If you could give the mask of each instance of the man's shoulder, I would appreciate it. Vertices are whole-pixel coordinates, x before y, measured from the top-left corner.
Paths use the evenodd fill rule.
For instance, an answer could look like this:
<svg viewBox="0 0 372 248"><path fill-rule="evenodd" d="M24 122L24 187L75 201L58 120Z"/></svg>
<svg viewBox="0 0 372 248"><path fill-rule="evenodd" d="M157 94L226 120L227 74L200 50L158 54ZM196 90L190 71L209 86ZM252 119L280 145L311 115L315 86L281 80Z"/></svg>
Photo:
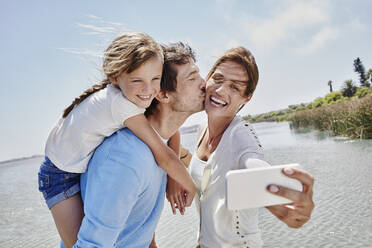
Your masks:
<svg viewBox="0 0 372 248"><path fill-rule="evenodd" d="M137 168L144 164L155 163L153 155L149 147L130 130L128 128L124 128L119 130L103 141L99 148L97 148L96 152L105 154L106 159L117 160L117 162L125 164L135 164Z"/></svg>
<svg viewBox="0 0 372 248"><path fill-rule="evenodd" d="M120 144L126 144L137 147L137 148L141 148L145 151L142 152L146 152L147 150L151 152L151 151L146 143L145 143L139 138L128 128L123 128L117 131L105 140L104 142ZM131 147L125 147L125 149L131 149Z"/></svg>

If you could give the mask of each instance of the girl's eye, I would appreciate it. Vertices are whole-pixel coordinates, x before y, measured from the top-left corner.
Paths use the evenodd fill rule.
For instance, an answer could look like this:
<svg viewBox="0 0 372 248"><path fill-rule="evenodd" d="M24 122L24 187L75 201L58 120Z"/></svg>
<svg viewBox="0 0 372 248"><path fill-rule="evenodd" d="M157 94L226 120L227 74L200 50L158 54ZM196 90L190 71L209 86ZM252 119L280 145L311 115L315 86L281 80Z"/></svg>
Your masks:
<svg viewBox="0 0 372 248"><path fill-rule="evenodd" d="M140 80L133 80L132 82L136 83L140 83L142 81Z"/></svg>
<svg viewBox="0 0 372 248"><path fill-rule="evenodd" d="M189 81L195 81L197 79L195 78L190 78Z"/></svg>

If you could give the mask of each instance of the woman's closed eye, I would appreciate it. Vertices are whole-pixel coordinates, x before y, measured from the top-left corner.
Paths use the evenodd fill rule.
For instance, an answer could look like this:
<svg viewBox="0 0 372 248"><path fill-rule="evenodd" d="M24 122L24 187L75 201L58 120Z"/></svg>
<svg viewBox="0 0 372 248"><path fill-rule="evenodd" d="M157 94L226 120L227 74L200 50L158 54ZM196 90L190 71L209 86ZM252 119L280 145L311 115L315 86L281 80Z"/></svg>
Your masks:
<svg viewBox="0 0 372 248"><path fill-rule="evenodd" d="M232 84L231 83L230 88L233 89L235 91L240 91L240 90L236 85Z"/></svg>
<svg viewBox="0 0 372 248"><path fill-rule="evenodd" d="M214 82L218 84L223 83L223 78L221 77L214 77L212 78Z"/></svg>

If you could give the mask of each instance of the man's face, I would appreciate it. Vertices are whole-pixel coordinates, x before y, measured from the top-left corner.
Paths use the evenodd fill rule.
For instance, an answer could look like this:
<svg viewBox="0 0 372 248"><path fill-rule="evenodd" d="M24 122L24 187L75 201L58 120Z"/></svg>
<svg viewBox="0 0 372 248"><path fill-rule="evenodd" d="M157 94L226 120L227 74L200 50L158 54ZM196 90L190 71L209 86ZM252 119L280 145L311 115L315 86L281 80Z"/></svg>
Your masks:
<svg viewBox="0 0 372 248"><path fill-rule="evenodd" d="M199 75L199 69L191 58L187 64L179 65L173 65L178 74L176 78L177 82L177 87L175 92L169 92L169 95L173 97L174 101L172 106L174 111L181 112L187 112L191 114L202 111L204 109L205 91L205 80Z"/></svg>

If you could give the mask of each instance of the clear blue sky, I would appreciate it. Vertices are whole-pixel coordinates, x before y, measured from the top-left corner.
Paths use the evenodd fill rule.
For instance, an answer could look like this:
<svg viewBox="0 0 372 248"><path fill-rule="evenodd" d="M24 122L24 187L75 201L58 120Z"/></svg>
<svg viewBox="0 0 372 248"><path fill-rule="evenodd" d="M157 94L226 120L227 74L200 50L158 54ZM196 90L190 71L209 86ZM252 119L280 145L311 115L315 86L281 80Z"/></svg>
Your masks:
<svg viewBox="0 0 372 248"><path fill-rule="evenodd" d="M63 110L73 99L89 86L102 78L100 54L114 37L125 31L145 31L161 43L173 41L186 41L196 50L199 66L204 77L215 60L227 49L237 45L242 45L253 51L260 70L260 82L253 98L243 111L243 114L254 114L284 108L291 104L309 102L319 96L324 96L328 91L327 80L334 81L334 89L338 90L344 81L349 79L358 80L357 75L353 71L353 59L360 57L366 69L372 68L371 0L307 1L272 0L256 1L237 0L181 1L35 1L16 0L18 1L1 1L0 6L0 29L1 35L0 46L1 58L0 63L1 77L0 110L1 118L0 141L0 161L25 156L43 153L44 145L49 131ZM192 124L198 121L203 115L196 115L185 124Z"/></svg>

